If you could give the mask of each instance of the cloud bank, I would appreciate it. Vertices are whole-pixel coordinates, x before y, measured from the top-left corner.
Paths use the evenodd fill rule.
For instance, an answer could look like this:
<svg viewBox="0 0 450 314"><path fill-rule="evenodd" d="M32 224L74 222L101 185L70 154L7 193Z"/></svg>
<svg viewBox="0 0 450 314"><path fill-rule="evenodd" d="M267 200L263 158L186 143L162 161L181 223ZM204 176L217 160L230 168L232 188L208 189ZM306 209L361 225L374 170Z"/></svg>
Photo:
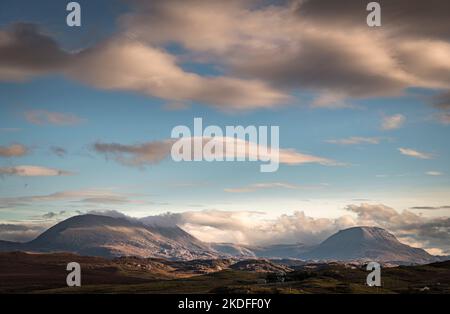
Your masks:
<svg viewBox="0 0 450 314"><path fill-rule="evenodd" d="M321 0L301 1L297 0L277 2L273 4L260 1L157 0L153 1L131 0L131 11L118 18L118 31L109 38L81 51L64 51L56 40L34 25L21 23L0 29L0 81L19 81L54 72L102 89L135 91L172 102L197 102L218 107L224 110L244 110L279 106L290 102L290 94L300 91L313 91L317 97L311 104L321 107L343 107L348 99L402 95L406 89L413 87L429 88L445 95L450 85L450 46L448 32L450 26L447 14L449 3L445 0L435 0L424 2L420 0L394 0L382 3L383 13L383 28L369 28L366 24L366 3L356 0L345 0L335 4ZM185 63L216 66L217 72L213 75L199 74L182 68ZM174 44L181 47L180 53L167 48ZM436 105L441 107L447 104L439 101Z"/></svg>
<svg viewBox="0 0 450 314"><path fill-rule="evenodd" d="M282 243L304 243L310 245L318 244L332 234L343 229L355 226L376 226L386 229L394 234L403 242L413 246L425 248L436 254L450 254L450 219L446 217L426 218L407 210L401 212L381 204L348 205L345 209L348 214L335 218L316 218L307 216L303 211L297 211L291 214L285 214L273 219L268 219L262 212L235 211L224 211L210 210L191 212L171 213L143 218L143 222L151 224L178 225L203 241L212 242L226 242L255 245L264 245Z"/></svg>

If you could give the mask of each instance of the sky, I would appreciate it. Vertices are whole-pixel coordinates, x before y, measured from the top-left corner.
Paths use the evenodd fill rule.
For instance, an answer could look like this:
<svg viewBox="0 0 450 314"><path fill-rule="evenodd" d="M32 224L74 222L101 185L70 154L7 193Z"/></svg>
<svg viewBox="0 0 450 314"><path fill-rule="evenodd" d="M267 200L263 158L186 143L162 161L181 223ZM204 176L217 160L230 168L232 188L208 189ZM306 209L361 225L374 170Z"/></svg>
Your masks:
<svg viewBox="0 0 450 314"><path fill-rule="evenodd" d="M205 241L227 241L262 244L270 242L317 242L339 229L360 224L384 226L404 241L437 254L450 254L450 148L448 144L450 119L450 39L447 1L381 1L381 27L368 27L365 1L348 0L337 3L321 0L297 1L140 1L78 1L81 8L81 27L69 27L66 23L68 1L44 1L3 0L0 8L0 240L27 240L58 221L74 215L95 211L117 211L133 217L159 216L176 220L180 226ZM174 126L185 125L192 128L195 117L203 118L203 125L232 126L279 126L280 148L293 162L282 162L277 172L260 173L260 162L174 162L166 149Z"/></svg>

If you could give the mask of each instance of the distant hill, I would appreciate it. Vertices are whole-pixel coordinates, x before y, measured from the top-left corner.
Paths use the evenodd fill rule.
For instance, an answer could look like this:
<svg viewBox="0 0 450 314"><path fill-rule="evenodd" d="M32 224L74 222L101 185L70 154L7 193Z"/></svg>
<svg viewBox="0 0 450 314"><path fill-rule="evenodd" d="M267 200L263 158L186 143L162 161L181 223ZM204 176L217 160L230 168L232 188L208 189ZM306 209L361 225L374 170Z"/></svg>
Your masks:
<svg viewBox="0 0 450 314"><path fill-rule="evenodd" d="M41 252L56 252L60 251L71 252L83 255L108 257L125 256L152 257L185 260L207 258L216 258L217 254L205 244L176 226L169 227L153 226L147 226L138 221L132 221L125 218L116 218L105 216L87 214L73 217L63 221L50 228L34 240L23 244L1 241L0 246L0 251L23 250Z"/></svg>
<svg viewBox="0 0 450 314"><path fill-rule="evenodd" d="M264 259L252 259L250 260L243 260L231 265L230 268L234 270L246 271L259 272L266 272L270 273L273 272L277 273L282 272L289 272L293 270L285 265L275 263L271 261Z"/></svg>
<svg viewBox="0 0 450 314"><path fill-rule="evenodd" d="M231 243L212 243L211 242L210 247L216 251L221 253L222 254L233 256L239 258L256 258L257 256L255 252L254 252L252 248L237 244Z"/></svg>
<svg viewBox="0 0 450 314"><path fill-rule="evenodd" d="M418 248L414 248L398 241L395 236L382 228L374 227L354 227L348 229L342 230L331 236L320 244L304 254L302 258L312 260L337 260L341 261L358 260L368 260L380 262L400 262L417 263L421 264L436 261L436 258L429 254L425 250Z"/></svg>

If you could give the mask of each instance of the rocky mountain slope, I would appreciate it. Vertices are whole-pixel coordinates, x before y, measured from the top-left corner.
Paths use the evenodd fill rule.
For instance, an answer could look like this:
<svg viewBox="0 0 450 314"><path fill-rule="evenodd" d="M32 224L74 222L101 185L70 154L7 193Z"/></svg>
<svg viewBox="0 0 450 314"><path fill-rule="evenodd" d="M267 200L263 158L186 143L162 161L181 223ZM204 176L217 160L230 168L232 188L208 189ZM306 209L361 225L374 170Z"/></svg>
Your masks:
<svg viewBox="0 0 450 314"><path fill-rule="evenodd" d="M42 252L56 252L60 251L71 252L83 255L108 257L123 256L155 257L160 258L188 260L193 259L216 258L217 254L204 243L195 238L178 227L147 226L138 221L133 221L128 219L88 214L72 217L57 224L46 231L34 240L27 243L21 244L8 242L0 243L0 250L4 251L19 250Z"/></svg>
<svg viewBox="0 0 450 314"><path fill-rule="evenodd" d="M324 260L338 260L342 261L357 260L368 260L380 262L385 262L392 261L397 262L426 263L434 261L434 257L422 249L411 247L398 241L395 236L382 228L374 227L355 227L342 230L328 238L320 244L302 255L303 259Z"/></svg>

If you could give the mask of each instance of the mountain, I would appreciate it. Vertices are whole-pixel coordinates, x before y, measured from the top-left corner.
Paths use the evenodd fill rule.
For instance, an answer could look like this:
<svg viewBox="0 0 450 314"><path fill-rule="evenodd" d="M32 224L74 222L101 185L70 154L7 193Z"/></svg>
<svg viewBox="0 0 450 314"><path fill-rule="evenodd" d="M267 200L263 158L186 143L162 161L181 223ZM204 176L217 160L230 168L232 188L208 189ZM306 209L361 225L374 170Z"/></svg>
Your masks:
<svg viewBox="0 0 450 314"><path fill-rule="evenodd" d="M279 259L286 258L298 258L304 253L308 251L309 247L301 243L291 244L277 244L265 246L246 246L237 244L229 243L210 243L211 247L215 250L223 254L241 258L249 258L249 259L257 257L262 258L275 258Z"/></svg>
<svg viewBox="0 0 450 314"><path fill-rule="evenodd" d="M429 254L425 250L418 248L414 248L402 243L396 239L396 237L384 229L376 227L354 227L348 229L342 230L331 236L317 246L302 255L303 259L316 260L337 260L341 261L358 260L367 260L381 262L391 262L426 263L436 261L435 257Z"/></svg>
<svg viewBox="0 0 450 314"><path fill-rule="evenodd" d="M301 243L293 244L280 244L265 246L240 246L236 244L220 243L216 243L212 245L213 249L223 254L228 254L243 258L253 258L290 259L325 261L366 261L389 262L395 262L403 264L414 263L420 264L444 260L446 259L428 254L425 250L411 247L398 241L395 236L382 228L374 227L354 227L348 229L342 230L334 234L318 245L314 246L307 246Z"/></svg>
<svg viewBox="0 0 450 314"><path fill-rule="evenodd" d="M224 255L227 255L239 258L256 258L257 256L255 252L250 248L246 246L232 243L211 243L210 246L212 249Z"/></svg>
<svg viewBox="0 0 450 314"><path fill-rule="evenodd" d="M72 217L63 221L50 228L35 239L27 243L17 243L6 241L0 241L0 251L64 252L70 252L82 255L107 257L130 256L160 258L178 260L210 259L225 258L250 259L262 258L277 259L292 259L324 261L364 261L393 262L405 264L412 263L423 264L444 259L433 256L422 249L414 248L400 242L390 233L382 228L372 227L355 227L342 230L331 236L317 246L309 247L302 244L281 244L265 246L248 246L226 243L206 243L202 242L175 225L161 225L122 217L116 218L105 216L88 214Z"/></svg>
<svg viewBox="0 0 450 314"><path fill-rule="evenodd" d="M266 258L277 258L281 259L286 258L301 258L311 247L306 245L302 243L297 243L295 244L277 244L266 246L261 246L252 248L253 252L259 257Z"/></svg>
<svg viewBox="0 0 450 314"><path fill-rule="evenodd" d="M76 253L82 255L109 257L122 256L154 257L159 258L188 260L193 259L216 258L217 254L213 251L207 245L176 226L166 227L145 225L141 222L122 218L87 214L87 215L74 216L55 225L30 242L21 244L3 241L0 245L0 251L23 250L41 252L52 252L63 251Z"/></svg>

